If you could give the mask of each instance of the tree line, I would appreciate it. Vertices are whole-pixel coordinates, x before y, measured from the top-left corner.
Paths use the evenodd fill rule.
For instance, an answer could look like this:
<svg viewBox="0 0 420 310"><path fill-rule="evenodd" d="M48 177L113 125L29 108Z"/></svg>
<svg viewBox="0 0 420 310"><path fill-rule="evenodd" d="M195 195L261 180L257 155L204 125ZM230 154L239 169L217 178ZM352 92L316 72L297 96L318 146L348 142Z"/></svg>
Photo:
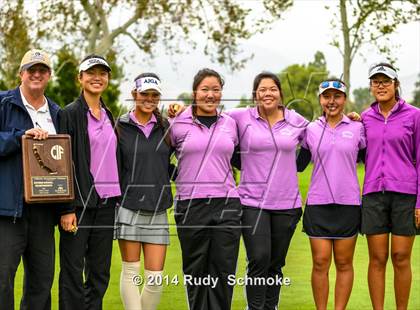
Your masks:
<svg viewBox="0 0 420 310"><path fill-rule="evenodd" d="M105 55L112 67L112 77L111 84L104 96L114 114L118 115L122 107L118 100L120 94L119 87L124 75L122 62L115 57L122 50L121 38L125 37L132 41L144 58L152 57L158 47L163 45L167 54L182 54L185 46L198 47L193 38L199 35L205 38L204 52L211 59L235 71L243 68L253 55L244 55L241 49L241 42L267 30L293 6L293 0L262 0L258 2L215 0L177 0L173 1L159 0L130 0L122 2L117 0L82 0L78 1L56 0L46 0L32 1L17 0L4 2L0 8L0 89L13 88L19 83L17 75L20 60L27 49L43 47L54 56L54 77L46 93L62 107L78 95L77 70L79 60L86 54L95 53ZM395 46L389 39L399 25L420 20L420 3L415 0L398 1L384 0L338 0L334 2L327 2L325 9L334 12L331 22L331 45L335 46L343 59L343 79L350 89L351 63L364 45L372 45L393 60L397 56L390 53ZM313 114L317 108L315 96L317 83L328 75L326 60L321 52L317 52L309 64L293 64L278 72L285 88L286 103L306 115ZM359 111L370 101L368 88L353 90L353 109ZM414 103L420 105L420 75L414 95ZM181 99L187 99L189 94L180 94ZM115 26L110 22L118 19L119 25ZM242 98L241 105L248 99Z"/></svg>

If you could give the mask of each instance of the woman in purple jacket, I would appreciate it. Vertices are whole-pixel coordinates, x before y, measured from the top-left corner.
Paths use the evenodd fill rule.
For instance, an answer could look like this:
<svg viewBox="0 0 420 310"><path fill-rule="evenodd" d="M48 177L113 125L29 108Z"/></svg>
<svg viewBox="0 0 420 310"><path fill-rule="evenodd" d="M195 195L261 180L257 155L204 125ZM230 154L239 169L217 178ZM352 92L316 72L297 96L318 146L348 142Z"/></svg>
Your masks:
<svg viewBox="0 0 420 310"><path fill-rule="evenodd" d="M406 103L400 96L398 89L400 85L396 70L392 65L385 63L378 63L369 69L370 89L376 100L367 110L362 113L362 118L366 131L367 144L366 169L363 192L362 213L362 233L367 235L369 254L368 282L372 305L374 309L383 309L384 303L386 265L390 251L394 272L394 284L397 309L407 309L412 277L410 260L416 229L420 224L420 150L420 110Z"/></svg>

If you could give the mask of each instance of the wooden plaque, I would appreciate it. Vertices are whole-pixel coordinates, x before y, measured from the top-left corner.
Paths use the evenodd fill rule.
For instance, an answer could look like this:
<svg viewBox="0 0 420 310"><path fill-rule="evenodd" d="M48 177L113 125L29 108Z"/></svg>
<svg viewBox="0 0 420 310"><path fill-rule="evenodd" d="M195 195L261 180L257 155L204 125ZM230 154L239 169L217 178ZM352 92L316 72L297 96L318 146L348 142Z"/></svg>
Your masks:
<svg viewBox="0 0 420 310"><path fill-rule="evenodd" d="M60 134L58 135L49 135L46 140L34 140L31 136L23 135L22 140L23 168L24 184L24 198L27 203L45 203L68 202L74 200L74 189L72 164L71 141L70 136L66 134Z"/></svg>

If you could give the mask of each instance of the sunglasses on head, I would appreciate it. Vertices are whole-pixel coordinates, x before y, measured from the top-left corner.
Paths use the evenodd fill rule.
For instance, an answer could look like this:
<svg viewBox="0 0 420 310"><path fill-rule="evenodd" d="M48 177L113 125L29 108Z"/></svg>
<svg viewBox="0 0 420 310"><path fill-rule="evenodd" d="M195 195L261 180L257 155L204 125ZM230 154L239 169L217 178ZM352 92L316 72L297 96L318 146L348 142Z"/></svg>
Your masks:
<svg viewBox="0 0 420 310"><path fill-rule="evenodd" d="M344 87L346 86L342 83L338 81L325 81L321 83L320 86L321 89L325 89L331 87L338 89L346 88Z"/></svg>

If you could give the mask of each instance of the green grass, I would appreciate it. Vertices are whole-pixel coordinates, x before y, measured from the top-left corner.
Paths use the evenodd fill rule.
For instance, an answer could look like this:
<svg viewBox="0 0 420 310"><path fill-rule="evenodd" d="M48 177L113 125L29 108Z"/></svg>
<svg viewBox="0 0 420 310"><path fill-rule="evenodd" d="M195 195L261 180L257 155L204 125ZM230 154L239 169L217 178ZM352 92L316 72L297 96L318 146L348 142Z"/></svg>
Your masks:
<svg viewBox="0 0 420 310"><path fill-rule="evenodd" d="M308 238L301 231L300 223L292 240L283 274L291 279L291 285L282 288L280 309L314 309L310 282L311 266L311 255ZM359 235L354 259L355 279L352 293L347 309L371 309L367 283L367 277L368 255L366 238ZM121 261L117 243L114 241L110 284L104 300L104 309L109 310L123 309L119 294L119 280ZM164 288L159 310L187 309L185 292L183 285L170 285ZM182 273L181 266L181 253L175 227L171 226L171 244L168 250L165 267L165 272L170 278L176 276L181 277ZM409 309L420 309L420 245L417 239L414 245L412 260L413 277ZM393 277L392 266L389 261L387 271L385 309L395 309L393 287ZM235 286L232 310L245 309L244 287ZM311 169L308 169L300 175L300 189L304 199L306 196L310 178ZM246 259L243 245L242 243L238 260L237 276L245 276ZM16 279L15 302L17 306L20 300L23 274L20 266ZM58 309L58 256L56 266L56 275L52 292L53 298L53 309ZM329 309L333 308L334 285L335 273L333 264L330 271L330 288ZM358 171L360 180L362 180L363 169L361 166ZM168 214L173 225L172 208Z"/></svg>

